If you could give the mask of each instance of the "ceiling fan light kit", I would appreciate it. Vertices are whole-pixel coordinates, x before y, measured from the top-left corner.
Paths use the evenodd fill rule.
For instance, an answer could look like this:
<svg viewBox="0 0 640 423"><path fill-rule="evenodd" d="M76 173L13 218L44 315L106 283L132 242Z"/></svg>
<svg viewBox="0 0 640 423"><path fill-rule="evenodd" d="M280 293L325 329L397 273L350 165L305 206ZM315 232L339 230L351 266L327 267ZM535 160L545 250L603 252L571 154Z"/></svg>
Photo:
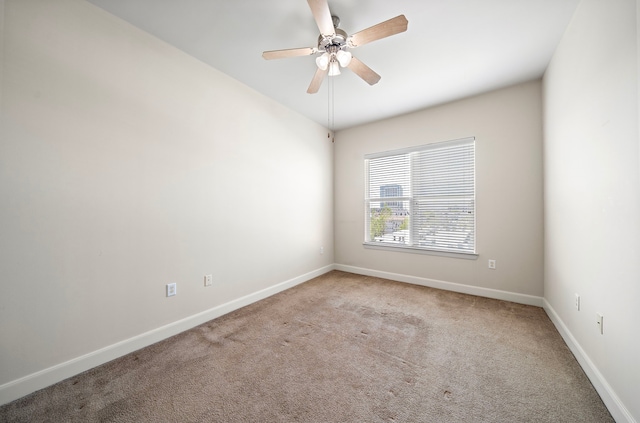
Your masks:
<svg viewBox="0 0 640 423"><path fill-rule="evenodd" d="M263 56L266 60L312 55L322 52L320 56L316 57L317 68L307 92L311 94L317 93L326 75L335 76L341 74L340 67L347 68L353 72L370 85L376 84L382 78L365 64L353 56L347 49L352 49L376 40L407 31L408 22L405 16L401 15L358 32L350 36L343 30L338 28L340 20L337 16L332 16L328 5L327 0L307 0L310 8L320 32L317 43L317 47L302 48L268 51L263 52Z"/></svg>

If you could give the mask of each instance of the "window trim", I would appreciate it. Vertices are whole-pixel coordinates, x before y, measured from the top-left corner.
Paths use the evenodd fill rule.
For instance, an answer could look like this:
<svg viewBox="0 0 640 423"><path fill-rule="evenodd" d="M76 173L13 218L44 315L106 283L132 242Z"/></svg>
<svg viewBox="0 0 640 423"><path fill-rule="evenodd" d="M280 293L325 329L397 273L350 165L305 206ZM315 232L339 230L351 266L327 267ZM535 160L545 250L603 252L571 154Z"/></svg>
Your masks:
<svg viewBox="0 0 640 423"><path fill-rule="evenodd" d="M381 250L385 251L402 252L418 254L440 256L445 257L466 259L469 260L474 260L478 259L479 255L477 252L473 253L467 252L456 252L435 250L402 245L393 245L383 244L379 242L365 242L362 244L365 249Z"/></svg>
<svg viewBox="0 0 640 423"><path fill-rule="evenodd" d="M365 222L364 229L365 241L362 243L364 248L369 249L431 255L472 260L476 260L479 255L477 251L477 202L476 195L477 191L476 182L476 173L475 136L429 143L398 149L366 154L364 156L365 163L364 167L365 177L365 194L364 198ZM436 144L453 144L474 143L473 167L474 169L473 176L474 180L473 201L473 215L474 251L450 251L435 249L431 249L427 247L418 247L411 245L384 243L371 241L366 241L369 228L367 222L367 205L370 200L368 197L369 177L370 179L368 164L367 160L400 155L426 150L433 146L434 149ZM390 202L401 198L400 197L396 198L387 198ZM413 199L413 194L409 197L402 197ZM413 219L410 220L412 225Z"/></svg>

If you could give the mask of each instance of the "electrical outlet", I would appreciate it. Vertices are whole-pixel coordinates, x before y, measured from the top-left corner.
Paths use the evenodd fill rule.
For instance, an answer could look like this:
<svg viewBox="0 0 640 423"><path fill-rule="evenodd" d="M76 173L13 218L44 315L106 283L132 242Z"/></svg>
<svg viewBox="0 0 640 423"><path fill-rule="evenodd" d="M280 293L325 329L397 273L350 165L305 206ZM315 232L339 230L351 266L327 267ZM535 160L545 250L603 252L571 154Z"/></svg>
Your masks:
<svg viewBox="0 0 640 423"><path fill-rule="evenodd" d="M177 294L177 288L176 283L171 283L166 285L166 295L167 297L174 296Z"/></svg>
<svg viewBox="0 0 640 423"><path fill-rule="evenodd" d="M600 335L601 334L603 334L603 315L600 313L596 313L596 322L599 328Z"/></svg>
<svg viewBox="0 0 640 423"><path fill-rule="evenodd" d="M321 255L324 254L324 248L322 245L320 248L320 253Z"/></svg>
<svg viewBox="0 0 640 423"><path fill-rule="evenodd" d="M580 295L576 293L575 296L575 307L577 311L580 311Z"/></svg>
<svg viewBox="0 0 640 423"><path fill-rule="evenodd" d="M211 286L212 284L212 275L205 275L204 278L204 286Z"/></svg>
<svg viewBox="0 0 640 423"><path fill-rule="evenodd" d="M489 259L488 262L488 268L494 270L496 269L496 260L492 259Z"/></svg>

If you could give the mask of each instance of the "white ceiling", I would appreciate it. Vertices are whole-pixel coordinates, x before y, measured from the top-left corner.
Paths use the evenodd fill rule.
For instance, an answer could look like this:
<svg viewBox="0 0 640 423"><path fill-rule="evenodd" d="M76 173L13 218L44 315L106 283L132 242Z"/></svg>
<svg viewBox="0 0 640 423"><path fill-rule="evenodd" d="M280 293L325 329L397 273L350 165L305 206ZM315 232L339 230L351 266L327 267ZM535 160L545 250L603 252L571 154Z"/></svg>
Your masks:
<svg viewBox="0 0 640 423"><path fill-rule="evenodd" d="M315 71L315 59L309 56L267 61L261 57L262 51L301 47L315 47L319 32L306 0L88 0L96 5L165 41L249 86L321 124L328 126L329 87L332 86L335 106L331 125L337 130L404 113L541 77L580 0L329 0L330 11L341 18L340 28L351 34L403 13L409 21L407 32L376 41L352 50L353 54L383 77L377 85L370 86L346 69L338 76L326 79L317 95L306 94L306 90Z"/></svg>

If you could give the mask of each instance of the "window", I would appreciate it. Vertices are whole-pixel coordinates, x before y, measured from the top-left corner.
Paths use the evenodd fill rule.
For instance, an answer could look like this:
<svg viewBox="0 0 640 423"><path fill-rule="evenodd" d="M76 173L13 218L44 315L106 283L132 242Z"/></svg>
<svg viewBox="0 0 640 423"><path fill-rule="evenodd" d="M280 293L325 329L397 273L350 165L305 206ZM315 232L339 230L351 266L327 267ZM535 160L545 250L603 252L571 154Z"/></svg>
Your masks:
<svg viewBox="0 0 640 423"><path fill-rule="evenodd" d="M387 152L365 155L365 245L415 249L446 253L458 253L475 255L475 138L460 139Z"/></svg>

